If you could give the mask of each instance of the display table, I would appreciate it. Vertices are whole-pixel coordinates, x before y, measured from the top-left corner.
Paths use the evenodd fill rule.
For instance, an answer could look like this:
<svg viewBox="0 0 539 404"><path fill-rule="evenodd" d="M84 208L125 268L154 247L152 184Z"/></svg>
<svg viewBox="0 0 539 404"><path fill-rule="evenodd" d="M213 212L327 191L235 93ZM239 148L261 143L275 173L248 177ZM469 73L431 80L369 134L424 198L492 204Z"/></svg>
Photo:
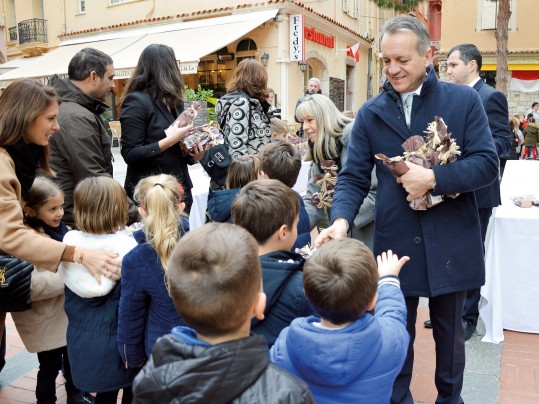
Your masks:
<svg viewBox="0 0 539 404"><path fill-rule="evenodd" d="M539 207L521 208L513 204L510 197L529 195L534 195L539 198L539 161L525 160L507 161L501 185L502 205L495 209L491 222L491 231L486 248L486 283L481 289L482 302L481 300L480 314L485 324L486 334L481 341L498 343L504 340L503 329L524 332L539 333L539 306L536 299L539 295L539 277L535 272L538 267L535 254L539 247Z"/></svg>
<svg viewBox="0 0 539 404"><path fill-rule="evenodd" d="M192 230L202 226L205 222L205 214L206 212L209 189L210 178L202 168L200 165L189 166L189 171L193 186L192 190L193 202L191 209L189 220L190 228ZM300 173L293 189L303 195L307 189L308 175L310 164L310 162L302 162Z"/></svg>

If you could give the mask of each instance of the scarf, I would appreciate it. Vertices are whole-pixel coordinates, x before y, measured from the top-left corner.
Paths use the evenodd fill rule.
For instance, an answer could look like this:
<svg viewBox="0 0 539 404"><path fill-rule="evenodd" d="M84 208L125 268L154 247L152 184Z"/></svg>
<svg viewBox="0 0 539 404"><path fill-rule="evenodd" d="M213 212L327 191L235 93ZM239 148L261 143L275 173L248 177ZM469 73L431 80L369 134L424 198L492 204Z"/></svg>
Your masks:
<svg viewBox="0 0 539 404"><path fill-rule="evenodd" d="M27 144L22 137L17 143L4 147L14 162L16 176L21 186L21 194L24 200L28 200L29 196L29 191L34 181L36 174L36 170L41 167L40 158L40 154L41 146L33 144Z"/></svg>
<svg viewBox="0 0 539 404"><path fill-rule="evenodd" d="M52 227L48 225L41 220L35 217L31 217L25 216L25 222L32 228L37 230L41 229L44 233L48 235L53 239L62 242L65 235L69 230L65 223L61 221L58 227Z"/></svg>

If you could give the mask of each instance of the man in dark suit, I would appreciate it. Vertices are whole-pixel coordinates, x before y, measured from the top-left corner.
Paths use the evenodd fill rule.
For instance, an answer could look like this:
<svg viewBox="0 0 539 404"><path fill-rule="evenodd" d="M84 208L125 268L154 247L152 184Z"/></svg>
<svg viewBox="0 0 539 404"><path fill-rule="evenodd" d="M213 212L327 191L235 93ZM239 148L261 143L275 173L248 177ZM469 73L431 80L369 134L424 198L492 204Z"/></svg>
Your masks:
<svg viewBox="0 0 539 404"><path fill-rule="evenodd" d="M407 328L411 338L405 363L394 384L391 402L413 404L413 399L409 388L413 370L415 329L419 297L428 296L436 350L436 372L434 380L438 391L437 403L462 403L461 393L465 363L464 334L461 318L467 290L484 285L485 275L483 249L477 205L473 191L491 184L498 176L498 158L486 115L477 92L469 87L440 82L431 64L432 52L428 30L416 19L407 15L399 15L385 24L381 41L381 51L387 80L382 93L363 104L356 119L348 148L348 158L338 177L331 213L331 226L321 232L315 243L320 244L338 237L345 237L369 189L371 171L375 163L378 182L378 190L376 202L374 248L375 255L391 248L398 256L410 256L409 266L399 274L407 308ZM445 165L436 165L429 169L407 162L408 171L396 180L388 167L374 157L379 152L391 157L403 154L402 144L413 135L422 134L436 115L442 117L461 151L456 161ZM444 198L440 204L423 211L410 209L409 202L429 191ZM405 115L404 102L413 93L410 113ZM443 196L459 194L456 198Z"/></svg>
<svg viewBox="0 0 539 404"><path fill-rule="evenodd" d="M508 154L511 148L512 136L509 126L509 116L507 99L504 94L485 83L479 75L482 65L482 57L478 48L472 44L462 44L454 47L448 52L447 67L447 74L451 83L466 85L472 87L478 92L487 115L490 129L495 144L498 157ZM501 203L499 180L495 180L493 183L476 191L475 194L479 211L482 238L484 243L489 221L493 207L497 207ZM476 328L479 315L480 288L475 288L467 291L463 315L463 324L465 331L465 341L471 337ZM424 324L429 327L430 320Z"/></svg>

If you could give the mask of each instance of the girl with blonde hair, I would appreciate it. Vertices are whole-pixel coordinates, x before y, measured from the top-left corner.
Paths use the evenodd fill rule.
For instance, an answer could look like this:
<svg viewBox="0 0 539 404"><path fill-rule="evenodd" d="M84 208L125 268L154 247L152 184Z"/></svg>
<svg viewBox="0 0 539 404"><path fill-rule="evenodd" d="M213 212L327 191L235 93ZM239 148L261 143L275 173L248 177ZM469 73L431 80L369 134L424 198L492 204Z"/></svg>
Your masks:
<svg viewBox="0 0 539 404"><path fill-rule="evenodd" d="M136 372L125 368L117 351L117 336L118 308L120 297L120 283L103 277L97 282L82 265L61 263L59 273L65 284L65 311L68 317L67 340L67 347L74 385L83 391L96 392L96 403L116 403L119 390L123 388L122 404L132 403L131 385ZM77 185L74 191L74 219L78 230L69 231L64 238L64 242L81 247L104 249L114 254L120 259L136 245L136 241L131 237L119 231L125 228L128 218L128 203L124 189L117 181L109 177L87 177Z"/></svg>
<svg viewBox="0 0 539 404"><path fill-rule="evenodd" d="M122 265L122 292L120 297L118 331L118 349L126 368L139 368L143 366L150 354L156 339L170 332L174 326L184 325L168 293L168 283L167 278L168 260L173 248L184 234L189 230L188 220L181 215L185 206L182 200L184 190L175 177L163 174L143 178L135 187L134 196L139 205L139 212L143 219L143 228L137 231L133 235L138 245L124 257Z"/></svg>

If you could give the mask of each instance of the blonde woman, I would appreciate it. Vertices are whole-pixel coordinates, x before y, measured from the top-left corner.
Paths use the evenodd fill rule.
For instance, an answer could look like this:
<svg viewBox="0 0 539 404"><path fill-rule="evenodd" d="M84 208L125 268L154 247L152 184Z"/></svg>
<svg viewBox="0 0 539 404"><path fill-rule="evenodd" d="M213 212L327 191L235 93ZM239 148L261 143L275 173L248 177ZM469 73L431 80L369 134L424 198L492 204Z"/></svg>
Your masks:
<svg viewBox="0 0 539 404"><path fill-rule="evenodd" d="M307 192L304 198L306 208L309 218L311 230L321 222L328 208L315 206L312 202L313 195L320 191L321 187L317 182L317 175L324 173L320 163L326 160L333 160L338 174L347 160L347 148L351 133L354 120L340 112L329 98L321 94L305 95L303 101L297 106L296 117L302 124L303 133L308 138L308 146L306 155L304 159L311 162ZM371 190L354 222L352 230L352 237L359 239L372 248L374 209L374 204L376 192L376 178L373 172L371 180Z"/></svg>
<svg viewBox="0 0 539 404"><path fill-rule="evenodd" d="M170 332L173 327L185 324L177 312L167 290L167 277L168 259L173 248L188 228L188 220L180 216L185 206L182 202L183 189L174 176L163 174L143 178L134 189L135 200L140 204L139 211L143 219L144 227L133 234L138 244L131 252L124 257L122 264L122 288L119 309L118 336L118 348L126 368L141 368L149 357L156 339Z"/></svg>

